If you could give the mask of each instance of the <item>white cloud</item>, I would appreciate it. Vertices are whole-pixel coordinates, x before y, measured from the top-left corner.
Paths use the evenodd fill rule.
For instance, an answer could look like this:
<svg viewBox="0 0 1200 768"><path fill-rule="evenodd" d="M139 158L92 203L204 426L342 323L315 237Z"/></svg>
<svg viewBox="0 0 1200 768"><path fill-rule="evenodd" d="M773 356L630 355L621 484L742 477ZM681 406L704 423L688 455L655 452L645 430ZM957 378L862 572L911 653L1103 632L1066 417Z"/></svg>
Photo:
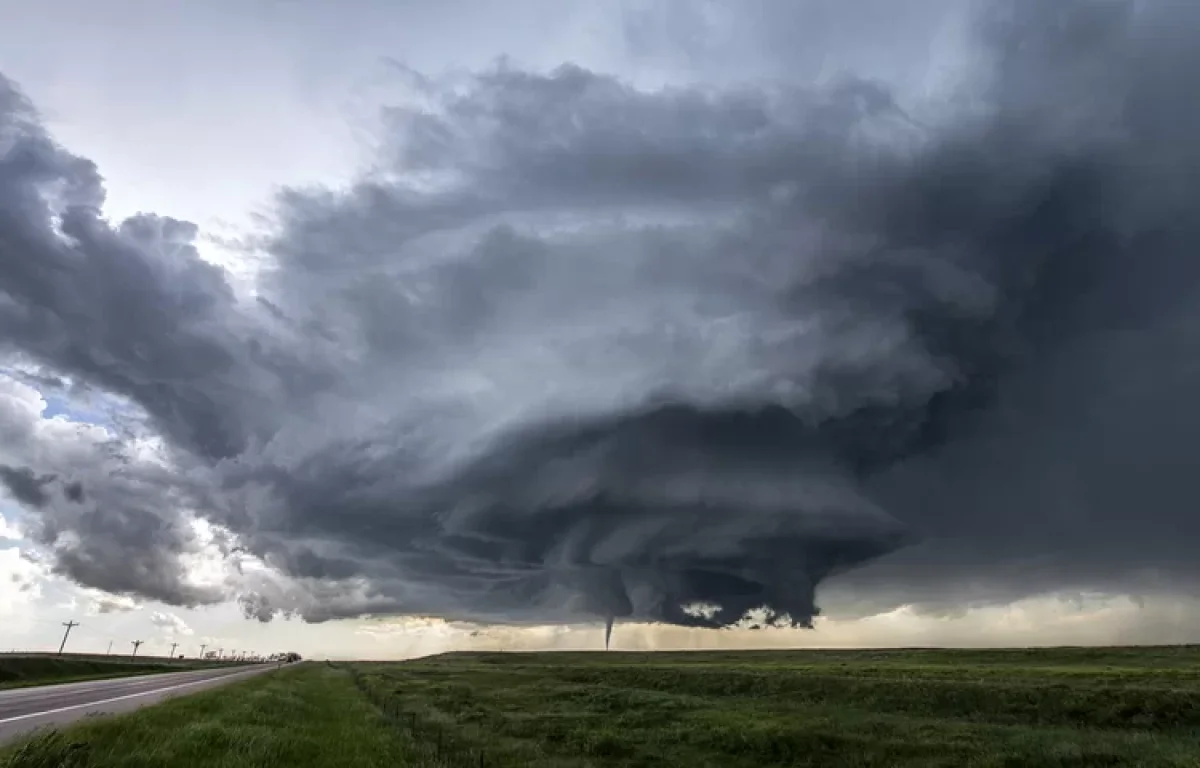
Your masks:
<svg viewBox="0 0 1200 768"><path fill-rule="evenodd" d="M194 633L190 626L181 618L175 613L155 611L151 616L150 620L153 625L172 635L177 635L190 636Z"/></svg>
<svg viewBox="0 0 1200 768"><path fill-rule="evenodd" d="M124 596L111 594L89 589L81 589L83 596L89 600L86 612L88 616L119 613L128 613L139 609L141 605L137 600Z"/></svg>
<svg viewBox="0 0 1200 768"><path fill-rule="evenodd" d="M0 512L0 539L17 540L22 539L22 533L15 520L11 520Z"/></svg>
<svg viewBox="0 0 1200 768"><path fill-rule="evenodd" d="M47 575L44 566L23 557L20 549L16 548L0 549L0 619L4 620L6 633L25 628L33 614L32 607L41 597L43 583Z"/></svg>

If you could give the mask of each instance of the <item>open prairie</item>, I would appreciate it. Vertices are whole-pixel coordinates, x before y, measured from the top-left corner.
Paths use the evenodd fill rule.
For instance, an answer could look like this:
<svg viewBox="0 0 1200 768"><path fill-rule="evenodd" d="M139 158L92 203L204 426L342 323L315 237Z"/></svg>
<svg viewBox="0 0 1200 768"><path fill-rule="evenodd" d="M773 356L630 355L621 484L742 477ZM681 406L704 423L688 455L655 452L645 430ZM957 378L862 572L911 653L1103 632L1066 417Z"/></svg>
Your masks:
<svg viewBox="0 0 1200 768"><path fill-rule="evenodd" d="M9 748L0 759L3 768L167 766L514 766L918 766L1194 766L1200 763L1200 647L1077 649L627 653L486 653L450 654L403 662L307 663L125 715L91 721Z"/></svg>

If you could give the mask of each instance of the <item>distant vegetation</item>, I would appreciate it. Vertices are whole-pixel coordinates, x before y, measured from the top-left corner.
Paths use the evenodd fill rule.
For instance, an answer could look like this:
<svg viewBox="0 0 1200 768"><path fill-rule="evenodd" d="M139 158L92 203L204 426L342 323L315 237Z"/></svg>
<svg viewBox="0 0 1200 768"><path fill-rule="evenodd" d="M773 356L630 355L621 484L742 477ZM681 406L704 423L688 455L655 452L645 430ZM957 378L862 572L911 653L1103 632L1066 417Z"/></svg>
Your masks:
<svg viewBox="0 0 1200 768"><path fill-rule="evenodd" d="M142 659L131 659L127 656L55 655L20 655L0 654L0 689L101 679L164 672L176 672L189 669L214 667L215 663L192 659L172 659L164 657L149 657Z"/></svg>
<svg viewBox="0 0 1200 768"><path fill-rule="evenodd" d="M49 766L80 768L226 766L244 768L287 766L506 766L519 767L650 766L833 766L1200 766L1200 648L1181 648L964 651L671 653L452 654L407 663L304 664L127 715L89 723L10 751L0 761L2 768Z"/></svg>

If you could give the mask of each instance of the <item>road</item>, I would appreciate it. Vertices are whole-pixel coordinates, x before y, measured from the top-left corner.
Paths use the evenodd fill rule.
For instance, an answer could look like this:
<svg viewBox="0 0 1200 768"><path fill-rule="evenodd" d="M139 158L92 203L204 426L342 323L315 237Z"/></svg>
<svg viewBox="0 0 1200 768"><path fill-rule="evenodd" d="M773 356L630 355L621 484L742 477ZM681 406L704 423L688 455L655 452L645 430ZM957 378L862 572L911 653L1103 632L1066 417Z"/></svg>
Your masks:
<svg viewBox="0 0 1200 768"><path fill-rule="evenodd" d="M171 697L195 692L266 672L276 668L276 664L269 663L234 668L211 669L136 676L94 681L32 687L0 691L0 743L43 726L60 726L89 715L112 714L133 710Z"/></svg>

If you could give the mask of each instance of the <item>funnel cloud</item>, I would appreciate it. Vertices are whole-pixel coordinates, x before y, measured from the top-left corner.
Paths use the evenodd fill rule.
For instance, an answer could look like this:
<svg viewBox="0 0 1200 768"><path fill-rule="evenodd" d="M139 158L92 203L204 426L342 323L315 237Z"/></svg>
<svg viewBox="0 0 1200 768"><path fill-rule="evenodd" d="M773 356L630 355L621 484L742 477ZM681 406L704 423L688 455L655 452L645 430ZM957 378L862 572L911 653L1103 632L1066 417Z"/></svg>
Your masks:
<svg viewBox="0 0 1200 768"><path fill-rule="evenodd" d="M408 100L384 110L384 137L373 169L346 189L285 189L267 229L241 245L262 266L250 290L200 255L198 227L160 213L108 221L100 169L56 143L16 84L0 79L0 356L108 394L122 403L122 420L81 455L29 431L28 385L10 379L0 415L17 437L0 450L0 481L29 512L32 534L54 554L58 570L88 587L188 606L237 598L250 619L297 615L308 621L387 613L506 623L606 622L606 646L614 619L724 628L757 612L764 623L810 625L824 584L836 610L870 612L909 602L936 610L1063 589L1183 591L1195 583L1197 460L1200 311L1200 139L1200 6L1183 2L983 2L972 25L973 65L952 88L918 97L865 70L818 85L781 79L649 88L570 64L542 73L504 62L484 71L443 77L407 72ZM186 562L200 547L195 520L228 533L227 554L250 553L267 564L215 588L189 582ZM761 5L787 24L786 3Z"/></svg>

